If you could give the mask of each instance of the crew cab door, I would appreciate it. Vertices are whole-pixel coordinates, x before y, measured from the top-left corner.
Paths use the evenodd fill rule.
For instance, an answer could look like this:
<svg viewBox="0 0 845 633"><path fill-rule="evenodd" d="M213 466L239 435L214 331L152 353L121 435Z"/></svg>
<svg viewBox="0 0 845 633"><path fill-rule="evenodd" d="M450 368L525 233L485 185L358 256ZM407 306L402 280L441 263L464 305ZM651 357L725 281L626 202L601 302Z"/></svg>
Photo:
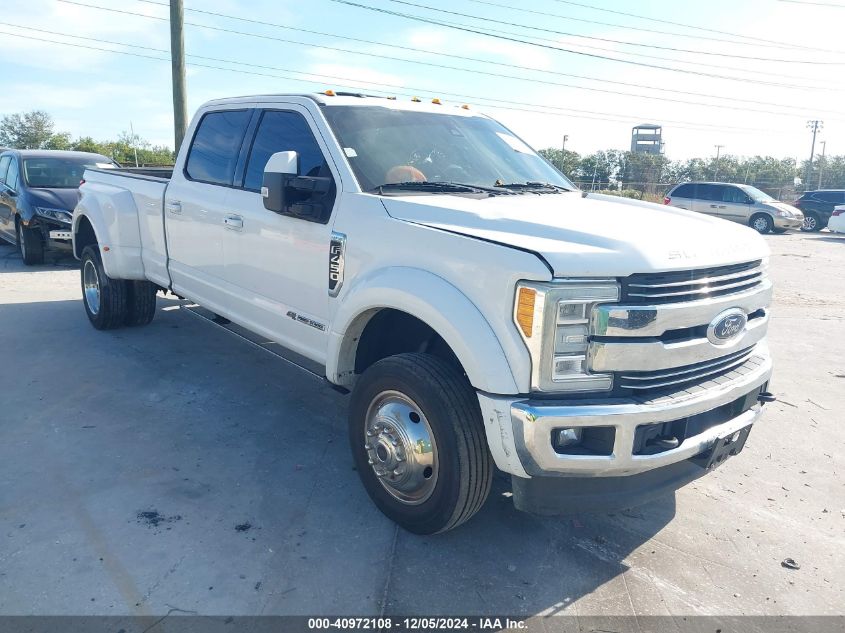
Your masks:
<svg viewBox="0 0 845 633"><path fill-rule="evenodd" d="M183 162L178 163L165 193L164 212L170 274L175 292L204 304L214 311L225 314L236 293L227 285L223 252L223 240L226 233L224 222L230 211L229 200L240 161L242 146L253 111L241 104L230 108L218 108L200 115Z"/></svg>
<svg viewBox="0 0 845 633"><path fill-rule="evenodd" d="M332 231L330 220L340 184L339 175L318 127L308 110L300 105L274 103L258 110L254 136L247 141L248 150L242 186L231 191L228 201L229 217L223 243L227 280L238 289L238 322L317 362L325 363L328 329L329 250ZM309 218L271 211L265 208L261 194L264 169L271 155L283 151L298 152L298 175L328 177L333 179L329 194L320 195L321 215Z"/></svg>

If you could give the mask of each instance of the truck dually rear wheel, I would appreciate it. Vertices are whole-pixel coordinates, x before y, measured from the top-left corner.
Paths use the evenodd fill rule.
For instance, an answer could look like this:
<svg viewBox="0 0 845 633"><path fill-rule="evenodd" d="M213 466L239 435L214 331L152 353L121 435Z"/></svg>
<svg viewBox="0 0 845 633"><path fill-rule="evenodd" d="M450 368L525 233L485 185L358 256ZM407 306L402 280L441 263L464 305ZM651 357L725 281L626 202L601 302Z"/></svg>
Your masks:
<svg viewBox="0 0 845 633"><path fill-rule="evenodd" d="M475 394L465 377L455 367L429 354L409 353L388 357L369 367L359 379L351 398L349 414L349 432L351 447L359 475L370 497L384 514L409 531L421 534L430 534L451 529L466 521L480 509L489 493L494 466L487 445L480 411Z"/></svg>
<svg viewBox="0 0 845 633"><path fill-rule="evenodd" d="M85 246L82 253L81 272L81 282L84 307L89 320L94 327L99 330L112 329L122 326L127 318L127 289L125 281L112 279L106 275L97 244Z"/></svg>

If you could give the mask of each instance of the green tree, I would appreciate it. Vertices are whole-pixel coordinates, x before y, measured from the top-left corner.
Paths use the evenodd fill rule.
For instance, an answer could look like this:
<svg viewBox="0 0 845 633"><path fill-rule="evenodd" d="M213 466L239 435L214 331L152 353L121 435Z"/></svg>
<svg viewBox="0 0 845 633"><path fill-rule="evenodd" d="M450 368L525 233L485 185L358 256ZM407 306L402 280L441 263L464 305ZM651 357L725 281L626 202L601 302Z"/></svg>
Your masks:
<svg viewBox="0 0 845 633"><path fill-rule="evenodd" d="M539 153L556 167L560 171L569 178L573 178L573 175L578 168L581 158L578 153L566 150L551 148L539 150Z"/></svg>
<svg viewBox="0 0 845 633"><path fill-rule="evenodd" d="M4 115L0 121L0 146L22 149L41 149L46 147L54 136L54 123L52 118L47 112L35 110L29 112Z"/></svg>

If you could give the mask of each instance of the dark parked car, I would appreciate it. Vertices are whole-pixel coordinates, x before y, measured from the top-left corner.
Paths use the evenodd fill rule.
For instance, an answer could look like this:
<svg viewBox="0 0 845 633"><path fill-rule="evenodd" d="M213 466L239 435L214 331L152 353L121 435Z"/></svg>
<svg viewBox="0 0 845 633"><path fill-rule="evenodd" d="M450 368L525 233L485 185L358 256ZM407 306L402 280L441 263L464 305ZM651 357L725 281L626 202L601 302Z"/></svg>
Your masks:
<svg viewBox="0 0 845 633"><path fill-rule="evenodd" d="M793 204L803 212L805 218L802 230L807 231L818 231L826 227L833 211L836 206L845 204L845 189L830 190L823 190L807 191Z"/></svg>
<svg viewBox="0 0 845 633"><path fill-rule="evenodd" d="M58 249L71 250L71 222L73 210L78 200L78 189L86 167L110 168L119 166L111 159L98 154L82 152L37 150L8 150L0 154L0 237L18 246L25 265L42 264L46 249Z"/></svg>

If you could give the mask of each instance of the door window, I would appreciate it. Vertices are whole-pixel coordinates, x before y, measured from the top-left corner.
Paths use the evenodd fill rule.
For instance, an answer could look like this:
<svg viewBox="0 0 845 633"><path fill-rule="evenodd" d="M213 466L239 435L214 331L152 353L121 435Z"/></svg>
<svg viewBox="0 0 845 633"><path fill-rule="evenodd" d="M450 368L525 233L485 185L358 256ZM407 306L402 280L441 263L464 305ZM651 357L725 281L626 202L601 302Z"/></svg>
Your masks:
<svg viewBox="0 0 845 633"><path fill-rule="evenodd" d="M814 195L815 198L822 201L832 203L838 203L845 202L845 192L831 191L827 191L823 192L819 192Z"/></svg>
<svg viewBox="0 0 845 633"><path fill-rule="evenodd" d="M697 193L696 198L700 200L709 201L723 201L723 192L724 188L722 185L702 184L697 186Z"/></svg>
<svg viewBox="0 0 845 633"><path fill-rule="evenodd" d="M8 171L5 178L5 182L6 186L13 190L17 190L17 186L19 178L19 169L17 161L14 159L12 159L9 165Z"/></svg>
<svg viewBox="0 0 845 633"><path fill-rule="evenodd" d="M6 174L8 169L9 164L11 160L11 156L3 156L0 160L0 183L5 183Z"/></svg>
<svg viewBox="0 0 845 633"><path fill-rule="evenodd" d="M186 165L186 174L189 179L212 184L231 186L233 182L235 169L245 133L251 114L250 110L227 110L207 113L200 122L189 152Z"/></svg>
<svg viewBox="0 0 845 633"><path fill-rule="evenodd" d="M272 153L295 150L298 154L298 175L330 177L331 173L324 156L306 120L299 113L287 111L266 111L262 116L250 153L245 174L244 188L253 191L259 191L262 185L264 169Z"/></svg>
<svg viewBox="0 0 845 633"><path fill-rule="evenodd" d="M722 197L722 201L727 203L742 204L746 204L748 201L748 196L742 191L739 188L726 186L727 187L723 187Z"/></svg>

